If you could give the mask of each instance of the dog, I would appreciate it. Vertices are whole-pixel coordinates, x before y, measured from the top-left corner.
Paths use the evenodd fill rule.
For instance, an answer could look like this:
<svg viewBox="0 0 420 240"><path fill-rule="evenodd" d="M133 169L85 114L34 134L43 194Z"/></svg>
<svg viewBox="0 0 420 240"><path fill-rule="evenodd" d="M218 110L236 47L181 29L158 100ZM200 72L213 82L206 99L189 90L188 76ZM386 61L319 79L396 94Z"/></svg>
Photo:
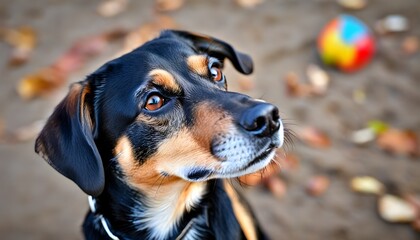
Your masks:
<svg viewBox="0 0 420 240"><path fill-rule="evenodd" d="M77 184L89 197L90 209L83 224L83 232L86 239L266 239L247 203L227 180L255 172L266 167L273 159L276 149L282 146L285 132L278 108L271 104L239 93L227 91L227 80L222 71L225 58L229 59L236 70L246 75L253 72L253 62L249 56L236 50L229 44L216 38L184 31L164 30L159 36L127 54L106 63L84 80L71 86L68 94L55 109L36 140L35 149L54 169Z"/></svg>

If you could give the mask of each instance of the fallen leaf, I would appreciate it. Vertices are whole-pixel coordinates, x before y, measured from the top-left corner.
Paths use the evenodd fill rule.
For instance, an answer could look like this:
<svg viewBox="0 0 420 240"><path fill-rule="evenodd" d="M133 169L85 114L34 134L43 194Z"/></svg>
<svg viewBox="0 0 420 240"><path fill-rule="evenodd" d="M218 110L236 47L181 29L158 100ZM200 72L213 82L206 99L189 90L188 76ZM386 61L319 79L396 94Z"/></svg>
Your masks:
<svg viewBox="0 0 420 240"><path fill-rule="evenodd" d="M155 9L158 11L165 12L174 11L179 9L184 5L185 1L186 0L156 0L155 3Z"/></svg>
<svg viewBox="0 0 420 240"><path fill-rule="evenodd" d="M253 79L243 77L241 79L240 77L237 81L239 85L240 90L246 92L253 90L255 87L255 83L251 80Z"/></svg>
<svg viewBox="0 0 420 240"><path fill-rule="evenodd" d="M98 14L104 17L112 17L117 15L121 13L126 10L128 4L128 0L108 0L101 2L97 8L97 10Z"/></svg>
<svg viewBox="0 0 420 240"><path fill-rule="evenodd" d="M277 198L281 198L286 194L287 188L287 187L284 181L278 177L272 176L265 181L265 185L270 192Z"/></svg>
<svg viewBox="0 0 420 240"><path fill-rule="evenodd" d="M354 10L358 10L363 9L366 5L366 0L337 0L338 4L343 7L347 9Z"/></svg>
<svg viewBox="0 0 420 240"><path fill-rule="evenodd" d="M14 48L10 57L9 58L9 63L8 61L9 66L17 66L21 65L25 63L29 60L32 53L32 50L18 48Z"/></svg>
<svg viewBox="0 0 420 240"><path fill-rule="evenodd" d="M367 176L363 176L359 177L354 177L351 181L350 185L352 190L356 192L370 194L374 194L379 195L383 193L385 188L383 184L375 178Z"/></svg>
<svg viewBox="0 0 420 240"><path fill-rule="evenodd" d="M80 39L73 44L70 48L51 65L36 72L23 77L18 84L17 89L20 96L24 99L31 99L36 97L45 96L49 94L58 88L64 85L69 74L83 67L89 59L103 52L110 41L120 38L125 35L126 31L118 28L98 35Z"/></svg>
<svg viewBox="0 0 420 240"><path fill-rule="evenodd" d="M381 134L385 132L389 129L389 125L387 123L377 120L371 120L373 121L369 121L368 126L373 132L377 135Z"/></svg>
<svg viewBox="0 0 420 240"><path fill-rule="evenodd" d="M407 194L404 196L404 200L405 200L416 209L416 215L420 220L420 197L417 196L413 194Z"/></svg>
<svg viewBox="0 0 420 240"><path fill-rule="evenodd" d="M416 218L416 209L406 201L396 196L387 194L379 198L378 208L380 216L386 221L395 223L400 222L413 222Z"/></svg>
<svg viewBox="0 0 420 240"><path fill-rule="evenodd" d="M411 155L415 156L419 155L419 143L417 135L411 131L404 131L396 129L389 129L389 130L379 135L377 139L377 145L382 149L389 152L394 153L406 155Z"/></svg>
<svg viewBox="0 0 420 240"><path fill-rule="evenodd" d="M13 50L11 55L9 59L9 65L14 66L20 65L25 63L28 61L33 50L35 48L37 39L35 30L28 26L24 26L14 29L3 28L0 34L4 40L6 42L12 46Z"/></svg>
<svg viewBox="0 0 420 240"><path fill-rule="evenodd" d="M101 34L84 38L79 39L72 45L70 49L65 52L61 57L57 59L53 66L61 71L66 74L81 69L86 63L89 59L93 57L98 55L104 51L110 42L117 40L123 37L127 34L126 30L118 28L105 32Z"/></svg>
<svg viewBox="0 0 420 240"><path fill-rule="evenodd" d="M14 29L9 29L5 30L4 36L4 40L12 46L17 48L24 49L32 50L35 47L36 43L36 33L34 29L28 26L24 26Z"/></svg>
<svg viewBox="0 0 420 240"><path fill-rule="evenodd" d="M286 86L286 91L289 96L296 97L304 97L308 96L312 93L312 89L311 86L304 84L300 83L299 78L297 74L293 72L288 72L284 78Z"/></svg>
<svg viewBox="0 0 420 240"><path fill-rule="evenodd" d="M412 223L412 226L415 231L420 232L420 218L415 219Z"/></svg>
<svg viewBox="0 0 420 240"><path fill-rule="evenodd" d="M326 72L316 65L312 64L310 64L307 68L307 75L312 86L312 92L315 94L321 95L325 94L326 91L328 87L330 80L329 76Z"/></svg>
<svg viewBox="0 0 420 240"><path fill-rule="evenodd" d="M8 131L3 134L1 138L1 141L9 143L23 142L31 140L37 136L41 130L45 123L45 121L41 120L39 120L27 125L18 128L12 131Z"/></svg>
<svg viewBox="0 0 420 240"><path fill-rule="evenodd" d="M235 0L235 1L239 6L244 8L248 8L248 9L256 7L256 6L261 4L265 1L263 0Z"/></svg>
<svg viewBox="0 0 420 240"><path fill-rule="evenodd" d="M403 32L408 30L410 26L408 19L404 16L395 14L396 15L389 15L375 23L375 29L378 33L383 34L392 33Z"/></svg>
<svg viewBox="0 0 420 240"><path fill-rule="evenodd" d="M275 162L276 161L280 164L281 170L286 171L290 170L293 171L298 169L300 164L299 158L294 154L290 153L278 153L275 158Z"/></svg>
<svg viewBox="0 0 420 240"><path fill-rule="evenodd" d="M319 175L311 178L308 182L306 186L306 189L309 194L313 196L319 196L325 193L327 190L330 184L330 181L328 177L323 175Z"/></svg>
<svg viewBox="0 0 420 240"><path fill-rule="evenodd" d="M176 28L177 24L175 23L173 19L167 16L158 16L154 21L150 22L144 24L138 28L132 31L125 37L124 42L124 46L122 50L117 55L121 55L129 52L137 48L144 43L158 36L160 32L164 29L171 29Z"/></svg>
<svg viewBox="0 0 420 240"><path fill-rule="evenodd" d="M280 172L280 168L275 162L271 162L267 167L259 171L239 177L240 182L246 185L253 186L255 186L261 183L268 178L277 174Z"/></svg>
<svg viewBox="0 0 420 240"><path fill-rule="evenodd" d="M99 54L105 49L108 43L107 39L102 35L97 35L99 36L94 36L86 38L81 39L75 42L72 47L61 56L53 65L58 69L59 69L65 73L69 73L78 70L84 66L89 58Z"/></svg>
<svg viewBox="0 0 420 240"><path fill-rule="evenodd" d="M352 142L357 143L355 144L363 145L373 141L376 137L375 132L370 128L365 128L353 132L351 136Z"/></svg>
<svg viewBox="0 0 420 240"><path fill-rule="evenodd" d="M416 53L419 49L419 44L420 46L419 39L419 38L415 36L409 36L405 38L404 38L403 42L402 40L401 48L404 53L408 55L411 55Z"/></svg>
<svg viewBox="0 0 420 240"><path fill-rule="evenodd" d="M319 130L313 127L307 127L298 131L298 137L304 142L309 145L313 147L320 148L327 148L331 146L331 141L329 137L326 134Z"/></svg>
<svg viewBox="0 0 420 240"><path fill-rule="evenodd" d="M42 69L35 73L26 76L22 78L17 86L17 92L23 99L28 100L37 97L41 96L45 96L49 94L54 90L64 85L67 78L67 76L57 69L52 67L48 67L43 69Z"/></svg>

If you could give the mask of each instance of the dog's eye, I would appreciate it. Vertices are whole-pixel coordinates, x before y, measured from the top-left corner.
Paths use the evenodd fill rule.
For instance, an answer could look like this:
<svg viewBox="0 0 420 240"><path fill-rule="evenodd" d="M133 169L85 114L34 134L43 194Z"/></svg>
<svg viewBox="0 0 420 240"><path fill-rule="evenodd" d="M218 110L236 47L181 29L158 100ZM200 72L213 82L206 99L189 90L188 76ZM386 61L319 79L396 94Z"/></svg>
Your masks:
<svg viewBox="0 0 420 240"><path fill-rule="evenodd" d="M149 97L146 102L145 109L150 110L148 111L153 111L157 110L163 106L164 102L164 98L156 94Z"/></svg>
<svg viewBox="0 0 420 240"><path fill-rule="evenodd" d="M210 71L212 78L214 81L218 82L222 80L223 80L223 74L220 68L216 66L212 66L210 69Z"/></svg>

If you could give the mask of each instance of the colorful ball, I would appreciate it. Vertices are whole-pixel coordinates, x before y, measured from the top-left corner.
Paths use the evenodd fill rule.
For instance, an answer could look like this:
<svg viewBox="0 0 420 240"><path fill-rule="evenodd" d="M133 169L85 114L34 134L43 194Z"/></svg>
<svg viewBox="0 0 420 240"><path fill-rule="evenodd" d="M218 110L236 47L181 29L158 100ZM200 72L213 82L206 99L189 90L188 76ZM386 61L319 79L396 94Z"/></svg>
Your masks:
<svg viewBox="0 0 420 240"><path fill-rule="evenodd" d="M318 37L317 43L318 47L318 51L323 62L327 65L334 66L345 72L350 72L358 70L367 64L371 59L375 50L375 42L372 34L365 24L355 17L348 15L341 15L334 19L325 26Z"/></svg>

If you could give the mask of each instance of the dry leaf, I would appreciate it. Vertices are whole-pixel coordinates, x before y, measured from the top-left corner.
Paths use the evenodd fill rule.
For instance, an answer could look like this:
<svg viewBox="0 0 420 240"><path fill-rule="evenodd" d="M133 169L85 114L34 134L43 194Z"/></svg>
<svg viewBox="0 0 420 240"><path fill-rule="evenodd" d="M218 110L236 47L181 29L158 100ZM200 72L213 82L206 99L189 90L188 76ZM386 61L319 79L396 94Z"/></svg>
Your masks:
<svg viewBox="0 0 420 240"><path fill-rule="evenodd" d="M14 48L10 57L9 58L9 63L8 61L9 66L18 66L23 64L27 62L29 59L32 53L32 50L18 48Z"/></svg>
<svg viewBox="0 0 420 240"><path fill-rule="evenodd" d="M257 172L249 174L239 177L240 182L246 185L252 186L256 186L262 182L266 179L279 173L280 172L280 168L279 167L276 163L272 162L265 168Z"/></svg>
<svg viewBox="0 0 420 240"><path fill-rule="evenodd" d="M313 127L308 127L301 129L298 133L298 137L304 142L309 145L313 147L320 148L327 148L331 146L331 141L329 137L324 133L317 129Z"/></svg>
<svg viewBox="0 0 420 240"><path fill-rule="evenodd" d="M328 87L330 80L329 76L326 72L316 65L310 64L307 68L307 75L312 86L312 93L320 95L326 94L325 93Z"/></svg>
<svg viewBox="0 0 420 240"><path fill-rule="evenodd" d="M58 69L59 69L65 73L69 73L81 69L85 65L88 58L95 56L102 52L106 47L108 43L107 39L102 35L98 35L100 36L95 36L82 39L74 43L72 47L57 60L53 65Z"/></svg>
<svg viewBox="0 0 420 240"><path fill-rule="evenodd" d="M419 38L415 36L411 36L404 38L404 39L401 45L402 50L405 54L410 55L414 54L415 53L419 50Z"/></svg>
<svg viewBox="0 0 420 240"><path fill-rule="evenodd" d="M379 213L382 218L387 221L396 223L399 222L413 222L416 218L416 209L406 201L396 196L387 194L383 196L379 199L379 203L378 205L379 209Z"/></svg>
<svg viewBox="0 0 420 240"><path fill-rule="evenodd" d="M256 6L261 4L265 1L263 0L235 0L235 1L239 6L244 8L248 8L248 9L256 7Z"/></svg>
<svg viewBox="0 0 420 240"><path fill-rule="evenodd" d="M37 136L41 130L45 123L45 121L41 120L39 120L25 126L20 127L12 131L6 132L2 135L0 134L1 139L0 140L4 142L10 143L23 142L31 140Z"/></svg>
<svg viewBox="0 0 420 240"><path fill-rule="evenodd" d="M377 135L381 134L385 132L389 129L389 125L387 123L377 120L371 120L373 121L369 121L368 126L375 134L376 135Z"/></svg>
<svg viewBox="0 0 420 240"><path fill-rule="evenodd" d="M413 194L407 194L404 196L404 200L408 202L416 211L417 220L418 219L420 219L420 198L417 196Z"/></svg>
<svg viewBox="0 0 420 240"><path fill-rule="evenodd" d="M1 34L2 38L9 44L14 48L11 55L9 59L9 65L14 66L20 65L28 61L33 50L36 44L37 39L35 31L31 27L23 26L15 29L2 29Z"/></svg>
<svg viewBox="0 0 420 240"><path fill-rule="evenodd" d="M176 24L172 18L165 16L160 16L152 22L147 23L132 31L125 37L124 42L124 46L122 50L118 55L121 55L129 52L137 48L144 43L158 36L161 30L166 29L176 28Z"/></svg>
<svg viewBox="0 0 420 240"><path fill-rule="evenodd" d="M370 194L374 194L379 195L383 193L385 188L383 184L376 179L372 177L366 176L362 176L360 177L354 177L351 181L350 185L352 190L356 192Z"/></svg>
<svg viewBox="0 0 420 240"><path fill-rule="evenodd" d="M68 51L57 60L53 65L56 69L58 69L65 74L73 72L82 68L84 65L86 61L86 56L79 54L75 52Z"/></svg>
<svg viewBox="0 0 420 240"><path fill-rule="evenodd" d="M31 50L35 47L36 43L36 34L33 28L32 28L28 26L23 26L16 29L9 29L5 31L4 36L4 40L8 43L14 47L22 49L26 49Z"/></svg>
<svg viewBox="0 0 420 240"><path fill-rule="evenodd" d="M52 67L48 67L43 69L42 69L35 73L26 76L21 79L17 87L17 91L22 98L28 100L36 97L48 95L52 91L60 87L65 83L67 76L57 69Z"/></svg>
<svg viewBox="0 0 420 240"><path fill-rule="evenodd" d="M287 187L284 181L278 177L272 176L265 181L265 185L270 192L277 198L281 198L286 194L287 188Z"/></svg>
<svg viewBox="0 0 420 240"><path fill-rule="evenodd" d="M359 130L353 132L351 136L352 142L353 142L360 145L366 144L374 140L376 136L374 131L370 128L367 128Z"/></svg>
<svg viewBox="0 0 420 240"><path fill-rule="evenodd" d="M313 196L319 196L325 193L327 190L330 184L330 181L328 177L323 175L319 175L311 178L308 182L306 186L306 189L309 194Z"/></svg>
<svg viewBox="0 0 420 240"><path fill-rule="evenodd" d="M299 78L297 74L293 72L288 72L284 79L286 86L286 91L289 96L296 97L303 97L308 96L312 93L312 89L309 85L301 84L299 80Z"/></svg>
<svg viewBox="0 0 420 240"><path fill-rule="evenodd" d="M58 88L64 85L69 74L83 67L89 59L104 51L104 50L110 41L120 38L125 35L125 31L120 29L116 29L94 36L81 39L75 42L69 50L68 50L52 64L34 73L28 75L22 78L17 86L17 90L20 96L25 99L29 99L47 95Z"/></svg>
<svg viewBox="0 0 420 240"><path fill-rule="evenodd" d="M343 7L352 10L358 10L363 9L366 5L366 0L337 0L338 4Z"/></svg>
<svg viewBox="0 0 420 240"><path fill-rule="evenodd" d="M39 120L28 125L21 127L17 129L11 133L11 140L21 142L31 140L37 136L42 129L45 123L45 121L41 120Z"/></svg>
<svg viewBox="0 0 420 240"><path fill-rule="evenodd" d="M377 141L378 146L386 151L393 153L401 154L406 155L415 155L413 156L419 155L419 142L416 133L409 131L404 131L396 129L390 129L383 133L378 136Z"/></svg>
<svg viewBox="0 0 420 240"><path fill-rule="evenodd" d="M415 231L420 232L420 218L415 219L412 223L412 226Z"/></svg>
<svg viewBox="0 0 420 240"><path fill-rule="evenodd" d="M98 14L104 17L112 17L117 15L121 13L126 10L128 4L128 0L106 0L99 4L99 5L97 8L97 10Z"/></svg>
<svg viewBox="0 0 420 240"><path fill-rule="evenodd" d="M408 30L410 26L409 27L409 22L407 18L401 15L389 15L384 18L380 20L375 23L375 29L378 33L383 34L399 32L403 32Z"/></svg>
<svg viewBox="0 0 420 240"><path fill-rule="evenodd" d="M255 186L259 184L263 181L261 173L257 172L259 173L254 173L245 175L240 177L239 178L240 183L250 186Z"/></svg>
<svg viewBox="0 0 420 240"><path fill-rule="evenodd" d="M298 158L295 154L290 153L286 153L278 152L275 158L275 162L276 161L280 164L281 170L285 171L289 170L293 171L298 169L300 164L300 162Z"/></svg>
<svg viewBox="0 0 420 240"><path fill-rule="evenodd" d="M252 79L243 77L238 79L238 82L240 90L246 92L253 90L255 88L255 84L253 80L252 82Z"/></svg>
<svg viewBox="0 0 420 240"><path fill-rule="evenodd" d="M165 12L174 11L179 9L184 5L185 1L186 0L156 0L155 3L155 9L158 11Z"/></svg>

